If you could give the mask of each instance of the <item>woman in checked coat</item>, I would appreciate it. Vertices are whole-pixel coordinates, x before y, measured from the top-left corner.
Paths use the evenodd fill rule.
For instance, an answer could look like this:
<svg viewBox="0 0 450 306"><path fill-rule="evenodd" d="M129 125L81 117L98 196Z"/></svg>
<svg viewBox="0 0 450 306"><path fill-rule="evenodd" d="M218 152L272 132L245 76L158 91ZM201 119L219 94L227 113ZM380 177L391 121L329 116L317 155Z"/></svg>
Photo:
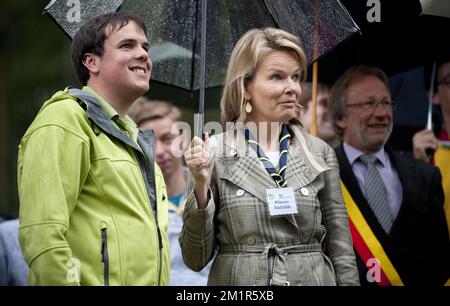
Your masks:
<svg viewBox="0 0 450 306"><path fill-rule="evenodd" d="M300 110L298 101L301 92L300 79L306 64L306 59L297 37L279 29L267 28L249 30L238 42L231 56L221 102L222 122L226 127L225 133L202 140L195 136L185 156L186 162L194 178L193 192L188 197L184 214L184 224L180 239L184 261L193 270L200 271L210 260L214 260L207 285L359 285L358 274L348 224L348 219L341 192L338 167L334 152L325 142L308 134L297 120Z"/></svg>

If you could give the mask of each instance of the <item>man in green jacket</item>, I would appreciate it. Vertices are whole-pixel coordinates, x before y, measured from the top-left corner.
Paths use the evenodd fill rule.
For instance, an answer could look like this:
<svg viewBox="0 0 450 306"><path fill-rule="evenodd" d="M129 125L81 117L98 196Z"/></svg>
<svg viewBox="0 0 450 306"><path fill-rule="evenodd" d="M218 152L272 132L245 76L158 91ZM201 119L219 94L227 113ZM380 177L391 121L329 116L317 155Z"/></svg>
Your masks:
<svg viewBox="0 0 450 306"><path fill-rule="evenodd" d="M165 185L161 171L154 161L152 131L141 132L126 114L131 104L148 90L152 64L148 54L148 44L145 25L137 17L121 13L113 13L94 18L81 27L73 40L71 52L73 65L83 86L83 90L71 89L57 92L45 103L23 137L19 147L18 166L18 180L20 204L20 220L19 239L26 261L30 268L29 284L70 285L165 285L169 284L170 257L167 233L168 219L168 205Z"/></svg>

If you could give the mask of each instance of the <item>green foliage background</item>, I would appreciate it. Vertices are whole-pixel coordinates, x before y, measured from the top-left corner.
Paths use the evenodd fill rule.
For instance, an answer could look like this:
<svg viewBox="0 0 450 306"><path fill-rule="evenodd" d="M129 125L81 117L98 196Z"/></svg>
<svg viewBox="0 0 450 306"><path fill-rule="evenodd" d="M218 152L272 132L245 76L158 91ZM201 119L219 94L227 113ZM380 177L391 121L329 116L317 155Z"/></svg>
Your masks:
<svg viewBox="0 0 450 306"><path fill-rule="evenodd" d="M0 156L0 216L9 217L16 217L18 213L18 202L16 176L17 148L21 137L44 101L55 91L69 84L76 84L68 53L70 43L65 35L48 16L42 15L43 8L48 4L48 0L7 0L1 2L0 15Z"/></svg>

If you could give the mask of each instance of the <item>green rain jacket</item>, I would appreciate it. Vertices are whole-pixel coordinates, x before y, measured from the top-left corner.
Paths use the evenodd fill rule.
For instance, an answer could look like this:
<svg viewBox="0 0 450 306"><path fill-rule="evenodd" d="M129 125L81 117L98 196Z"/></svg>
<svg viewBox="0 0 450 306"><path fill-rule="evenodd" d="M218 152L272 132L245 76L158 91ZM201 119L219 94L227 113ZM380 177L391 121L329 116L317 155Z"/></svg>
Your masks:
<svg viewBox="0 0 450 306"><path fill-rule="evenodd" d="M87 86L82 90L68 89L56 93L50 100L46 101L19 144L18 167L18 180L20 204L20 220L19 239L26 261L30 268L29 284L86 285L165 285L169 284L170 259L169 244L167 235L168 219L168 203L166 189L161 171L153 160L153 136L152 131L126 134L126 128L119 128L126 120L105 111L109 105L99 96Z"/></svg>

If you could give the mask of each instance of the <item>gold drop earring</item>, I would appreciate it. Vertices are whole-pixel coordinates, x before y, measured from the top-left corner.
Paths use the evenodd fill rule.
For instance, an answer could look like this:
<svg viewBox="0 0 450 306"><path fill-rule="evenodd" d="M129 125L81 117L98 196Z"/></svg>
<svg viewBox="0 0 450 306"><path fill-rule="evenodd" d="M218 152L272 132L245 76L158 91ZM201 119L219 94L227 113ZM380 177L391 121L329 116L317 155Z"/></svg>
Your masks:
<svg viewBox="0 0 450 306"><path fill-rule="evenodd" d="M252 111L252 105L247 101L245 104L245 109L246 113L251 113Z"/></svg>

